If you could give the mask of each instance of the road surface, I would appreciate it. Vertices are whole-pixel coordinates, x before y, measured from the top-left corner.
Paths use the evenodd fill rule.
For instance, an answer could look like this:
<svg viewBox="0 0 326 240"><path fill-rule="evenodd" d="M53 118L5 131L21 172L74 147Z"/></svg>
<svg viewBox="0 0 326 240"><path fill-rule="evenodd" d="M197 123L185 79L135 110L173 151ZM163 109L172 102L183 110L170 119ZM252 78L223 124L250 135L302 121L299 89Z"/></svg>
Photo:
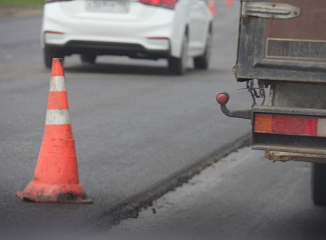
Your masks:
<svg viewBox="0 0 326 240"><path fill-rule="evenodd" d="M179 175L210 157L215 158L236 147L235 142L250 131L250 121L244 120L225 118L215 100L216 94L225 90L230 92L231 96L229 107L245 109L251 107L251 99L246 90L237 91L245 86L236 82L232 70L235 61L239 7L237 2L233 8L227 8L224 1L217 1L217 15L214 26L214 46L211 67L209 71L194 70L190 61L187 75L181 77L169 75L166 67L167 63L163 60L157 62L133 60L122 57L100 57L96 65L82 65L77 55L65 59L64 67L66 75L70 114L76 144L80 181L89 196L94 201L92 205L37 204L28 202L23 202L16 197L16 191L24 188L32 179L43 134L50 76L50 71L44 68L40 46L40 32L42 15L0 19L0 100L1 104L0 121L1 134L0 139L1 160L0 165L0 213L1 239L17 234L32 238L39 234L52 235L82 232L91 233L105 231L125 217L127 212L120 215L121 206L133 203L130 215L137 214L138 207L150 202L159 195L172 189L180 179L191 175Z"/></svg>
<svg viewBox="0 0 326 240"><path fill-rule="evenodd" d="M168 193L161 198L154 202L153 206L141 211L137 218L125 220L109 232L101 233L105 236L109 235L111 239L150 239L161 240L165 239L174 240L178 239L201 240L219 239L238 240L274 240L325 239L326 232L324 224L326 220L326 208L314 206L311 199L310 190L310 177L311 163L293 162L273 162L263 158L263 151L253 151L248 147L230 155L203 171L186 184L172 192Z"/></svg>

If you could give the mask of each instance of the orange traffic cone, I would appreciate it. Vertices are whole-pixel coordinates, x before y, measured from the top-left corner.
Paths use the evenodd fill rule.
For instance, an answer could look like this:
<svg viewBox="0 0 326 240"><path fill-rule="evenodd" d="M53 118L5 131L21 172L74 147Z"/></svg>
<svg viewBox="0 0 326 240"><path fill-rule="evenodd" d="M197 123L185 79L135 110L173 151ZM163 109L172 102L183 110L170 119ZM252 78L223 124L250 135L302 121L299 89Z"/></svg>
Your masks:
<svg viewBox="0 0 326 240"><path fill-rule="evenodd" d="M75 146L68 110L69 110L64 73L60 59L54 58L53 60L48 101L44 134L33 179L26 187L23 191L18 191L17 196L23 200L27 200L37 202L83 203L91 203L86 194L83 188L79 183L79 179Z"/></svg>
<svg viewBox="0 0 326 240"><path fill-rule="evenodd" d="M229 8L233 7L233 0L226 0L227 4L227 5Z"/></svg>
<svg viewBox="0 0 326 240"><path fill-rule="evenodd" d="M209 8L209 10L214 18L216 16L215 5L215 0L209 0L208 4Z"/></svg>

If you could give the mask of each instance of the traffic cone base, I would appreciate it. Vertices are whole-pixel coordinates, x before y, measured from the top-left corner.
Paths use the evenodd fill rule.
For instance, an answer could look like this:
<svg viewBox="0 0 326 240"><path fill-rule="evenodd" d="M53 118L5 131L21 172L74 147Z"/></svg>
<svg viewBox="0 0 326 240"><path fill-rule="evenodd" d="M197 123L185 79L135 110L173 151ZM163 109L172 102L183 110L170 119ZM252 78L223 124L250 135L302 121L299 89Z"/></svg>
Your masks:
<svg viewBox="0 0 326 240"><path fill-rule="evenodd" d="M92 203L91 199L88 199L86 194L81 184L59 184L55 185L40 183L36 180L32 180L26 187L23 191L17 191L17 195L20 199L30 201L36 202L59 203Z"/></svg>

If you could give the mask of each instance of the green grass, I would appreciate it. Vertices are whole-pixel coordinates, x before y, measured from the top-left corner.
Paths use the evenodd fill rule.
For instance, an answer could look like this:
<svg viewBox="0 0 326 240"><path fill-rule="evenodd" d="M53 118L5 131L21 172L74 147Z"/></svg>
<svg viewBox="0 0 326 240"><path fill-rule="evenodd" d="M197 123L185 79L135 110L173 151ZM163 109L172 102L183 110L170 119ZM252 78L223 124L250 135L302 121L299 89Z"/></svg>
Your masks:
<svg viewBox="0 0 326 240"><path fill-rule="evenodd" d="M0 5L39 5L44 4L45 0L0 0Z"/></svg>

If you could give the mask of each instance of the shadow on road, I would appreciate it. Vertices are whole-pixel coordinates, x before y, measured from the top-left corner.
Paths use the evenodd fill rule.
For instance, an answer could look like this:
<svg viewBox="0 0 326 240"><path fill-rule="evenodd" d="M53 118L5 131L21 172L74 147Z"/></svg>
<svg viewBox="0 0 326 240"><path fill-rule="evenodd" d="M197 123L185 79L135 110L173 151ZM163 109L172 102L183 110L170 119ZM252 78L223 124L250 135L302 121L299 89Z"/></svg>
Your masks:
<svg viewBox="0 0 326 240"><path fill-rule="evenodd" d="M171 74L166 66L159 66L135 64L124 64L118 63L120 64L104 63L98 63L94 64L86 64L70 65L64 66L65 72L74 73L110 74L118 74L141 75L148 75L163 76L180 77L179 75L175 75ZM216 72L212 69L206 70L202 70L194 69L190 67L184 75L191 74L201 74L205 72Z"/></svg>

